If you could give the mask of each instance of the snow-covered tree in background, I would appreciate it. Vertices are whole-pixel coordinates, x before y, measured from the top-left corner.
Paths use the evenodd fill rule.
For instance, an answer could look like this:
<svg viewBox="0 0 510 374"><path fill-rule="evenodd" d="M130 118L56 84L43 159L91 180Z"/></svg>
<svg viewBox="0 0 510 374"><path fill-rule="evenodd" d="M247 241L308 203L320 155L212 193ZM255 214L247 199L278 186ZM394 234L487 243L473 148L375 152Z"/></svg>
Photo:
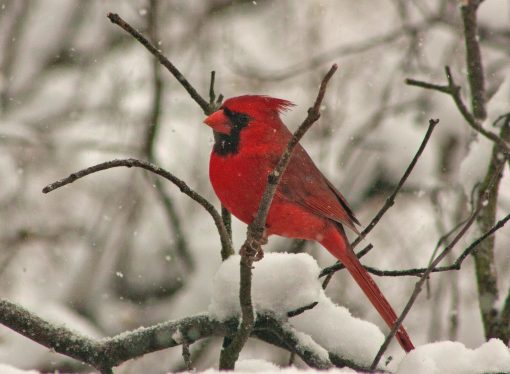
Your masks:
<svg viewBox="0 0 510 374"><path fill-rule="evenodd" d="M6 325L25 311L93 338L111 336L143 326L161 325L131 333L135 356L172 346L134 361L118 346L110 357L124 357L115 373L176 371L191 366L200 369L217 367L223 336L235 333L238 311L238 256L221 261L219 233L207 212L171 184L147 171L112 169L95 174L48 195L41 194L41 187L70 173L113 158L141 158L168 169L220 209L206 176L213 135L202 125L203 113L177 80L134 39L108 21L106 13L117 12L150 39L207 98L211 70L216 70L216 91L228 97L248 93L266 94L291 100L298 105L284 120L294 130L313 101L324 70L336 61L341 67L329 85L321 110L322 118L302 141L320 167L349 200L361 221L366 226L396 186L423 139L429 117L441 121L396 201L363 243L375 246L363 261L372 271L427 268L440 238L469 217L489 185L489 201L481 205L477 221L440 265L457 261L463 250L510 212L509 160L510 122L509 4L499 0L373 1L92 1L46 1L0 0L0 240L1 322ZM297 367L347 364L355 368L368 368L386 333L377 315L349 277L338 271L324 292L318 273L335 261L326 251L310 243L271 238L265 259L253 266L253 303L261 324L278 332L279 339L257 330L242 351L239 370L278 369L246 358L263 359L281 367L289 363L289 343L295 348L291 360ZM378 367L401 373L467 373L510 371L509 335L510 331L510 235L506 226L478 246L457 271L433 273L404 322L418 349L405 357L396 343L390 346ZM91 370L0 325L0 362L27 369L84 371ZM398 312L403 308L418 278L385 272L377 281ZM244 224L232 221L234 248L239 248L246 237ZM316 306L291 318L287 313L317 302ZM78 340L81 349L93 348L94 340ZM159 341L143 341L142 333L152 333ZM455 231L440 244L439 252L455 237ZM22 310L6 300L24 305Z"/></svg>

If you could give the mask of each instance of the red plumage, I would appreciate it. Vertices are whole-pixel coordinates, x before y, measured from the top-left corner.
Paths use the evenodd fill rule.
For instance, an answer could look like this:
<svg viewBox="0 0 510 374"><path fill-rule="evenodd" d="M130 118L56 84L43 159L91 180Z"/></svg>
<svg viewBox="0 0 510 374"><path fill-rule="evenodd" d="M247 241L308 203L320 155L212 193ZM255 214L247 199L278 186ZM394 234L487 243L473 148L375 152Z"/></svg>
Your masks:
<svg viewBox="0 0 510 374"><path fill-rule="evenodd" d="M225 207L235 216L245 223L250 223L256 215L261 197L266 186L268 174L273 170L287 145L292 135L280 118L280 113L294 105L288 101L265 96L245 95L226 100L220 109L206 118L204 122L216 131L215 136L216 141L210 158L210 179L217 196ZM392 327L397 318L392 308L371 277L362 266L350 247L342 226L344 225L357 232L355 225L359 224L343 196L321 173L302 146L298 144L295 148L287 168L283 175L271 205L266 222L267 235L274 234L292 238L297 238L317 241L339 260L343 263L387 324ZM409 351L415 348L405 330L402 326L397 333L397 337L404 350Z"/></svg>

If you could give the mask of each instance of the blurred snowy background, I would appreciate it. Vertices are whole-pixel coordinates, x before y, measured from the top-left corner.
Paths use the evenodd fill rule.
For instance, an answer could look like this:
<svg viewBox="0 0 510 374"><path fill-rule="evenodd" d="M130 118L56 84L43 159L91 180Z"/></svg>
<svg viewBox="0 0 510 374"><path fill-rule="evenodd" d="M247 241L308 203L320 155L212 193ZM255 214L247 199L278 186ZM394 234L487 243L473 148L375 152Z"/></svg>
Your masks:
<svg viewBox="0 0 510 374"><path fill-rule="evenodd" d="M213 140L211 131L201 124L204 115L175 79L161 69L145 49L106 18L107 12L115 12L155 40L158 46L202 94L207 97L210 70L217 70L217 91L228 97L248 93L266 94L294 101L297 107L283 118L292 130L303 120L323 74L334 61L341 65L327 92L322 118L302 141L322 170L347 197L361 222L367 224L401 177L421 141L431 117L442 121L395 205L366 240L376 247L363 262L385 270L426 266L439 237L469 214L469 193L476 180L486 172L488 147L475 137L448 96L405 85L406 77L444 84L444 65L448 64L467 95L464 44L457 0L270 1L211 0L207 1L0 0L0 297L19 302L38 315L98 337L206 311L210 302L213 276L220 264L220 241L213 222L205 211L170 184L156 181L153 175L134 169L113 169L93 175L45 196L40 191L46 184L95 163L123 157L149 159L175 174L219 206L208 180L208 159ZM468 258L460 272L435 274L405 322L416 345L447 339L460 341L468 347L478 347L484 340L472 262ZM510 111L510 71L510 2L498 0L485 0L479 11L482 49L489 97L489 119ZM0 362L25 368L87 370L74 361L54 353L0 326ZM356 316L386 327L348 274L337 274L326 293L336 302L345 306ZM151 354L121 366L118 373L162 372L184 368L178 348ZM497 233L496 251L500 291L504 296L510 285L510 230L505 228ZM417 278L375 278L397 311L402 309ZM321 247L272 237L268 251L304 251L314 256L323 267L335 262ZM216 366L222 339L208 339L191 346L194 365L199 369ZM288 352L251 340L241 357L264 358L280 366L288 363ZM510 212L510 182L507 169L500 188L499 217ZM245 226L234 220L234 241L237 249L245 236ZM472 229L451 256L450 261L477 235ZM395 342L389 352L397 357L403 355Z"/></svg>

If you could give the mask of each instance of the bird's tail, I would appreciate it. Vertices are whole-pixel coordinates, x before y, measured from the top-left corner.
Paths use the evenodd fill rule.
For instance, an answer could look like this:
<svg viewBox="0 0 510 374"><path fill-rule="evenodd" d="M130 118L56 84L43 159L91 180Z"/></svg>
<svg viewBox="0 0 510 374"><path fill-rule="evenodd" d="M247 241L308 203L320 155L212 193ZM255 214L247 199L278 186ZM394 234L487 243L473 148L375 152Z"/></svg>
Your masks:
<svg viewBox="0 0 510 374"><path fill-rule="evenodd" d="M397 317L393 309L375 282L369 274L363 267L353 251L350 247L348 241L342 228L333 230L321 240L321 244L343 264L355 280L384 320L391 330L395 324ZM414 346L404 327L402 325L397 331L396 336L403 349L408 352L414 349Z"/></svg>

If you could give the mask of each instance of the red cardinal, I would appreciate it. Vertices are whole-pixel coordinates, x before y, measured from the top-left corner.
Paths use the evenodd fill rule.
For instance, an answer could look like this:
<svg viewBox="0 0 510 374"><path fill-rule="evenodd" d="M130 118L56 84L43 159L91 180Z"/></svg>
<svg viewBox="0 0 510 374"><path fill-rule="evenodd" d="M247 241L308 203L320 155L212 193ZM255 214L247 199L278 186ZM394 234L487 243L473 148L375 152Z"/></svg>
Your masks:
<svg viewBox="0 0 510 374"><path fill-rule="evenodd" d="M220 109L212 114L203 121L215 131L215 141L210 160L210 180L217 195L224 206L236 217L248 224L253 220L257 212L262 195L267 183L268 174L273 170L287 145L292 135L280 118L280 113L294 105L288 101L264 96L246 95L227 99ZM341 193L324 177L302 146L298 144L295 148L287 168L278 187L268 214L266 225L267 236L274 234L292 238L315 240L323 246L345 266L387 324L391 328L397 319L396 314L374 281L360 263L349 244L342 225L358 232L354 224L359 224ZM401 345L406 352L415 349L405 329L401 327L396 334Z"/></svg>

